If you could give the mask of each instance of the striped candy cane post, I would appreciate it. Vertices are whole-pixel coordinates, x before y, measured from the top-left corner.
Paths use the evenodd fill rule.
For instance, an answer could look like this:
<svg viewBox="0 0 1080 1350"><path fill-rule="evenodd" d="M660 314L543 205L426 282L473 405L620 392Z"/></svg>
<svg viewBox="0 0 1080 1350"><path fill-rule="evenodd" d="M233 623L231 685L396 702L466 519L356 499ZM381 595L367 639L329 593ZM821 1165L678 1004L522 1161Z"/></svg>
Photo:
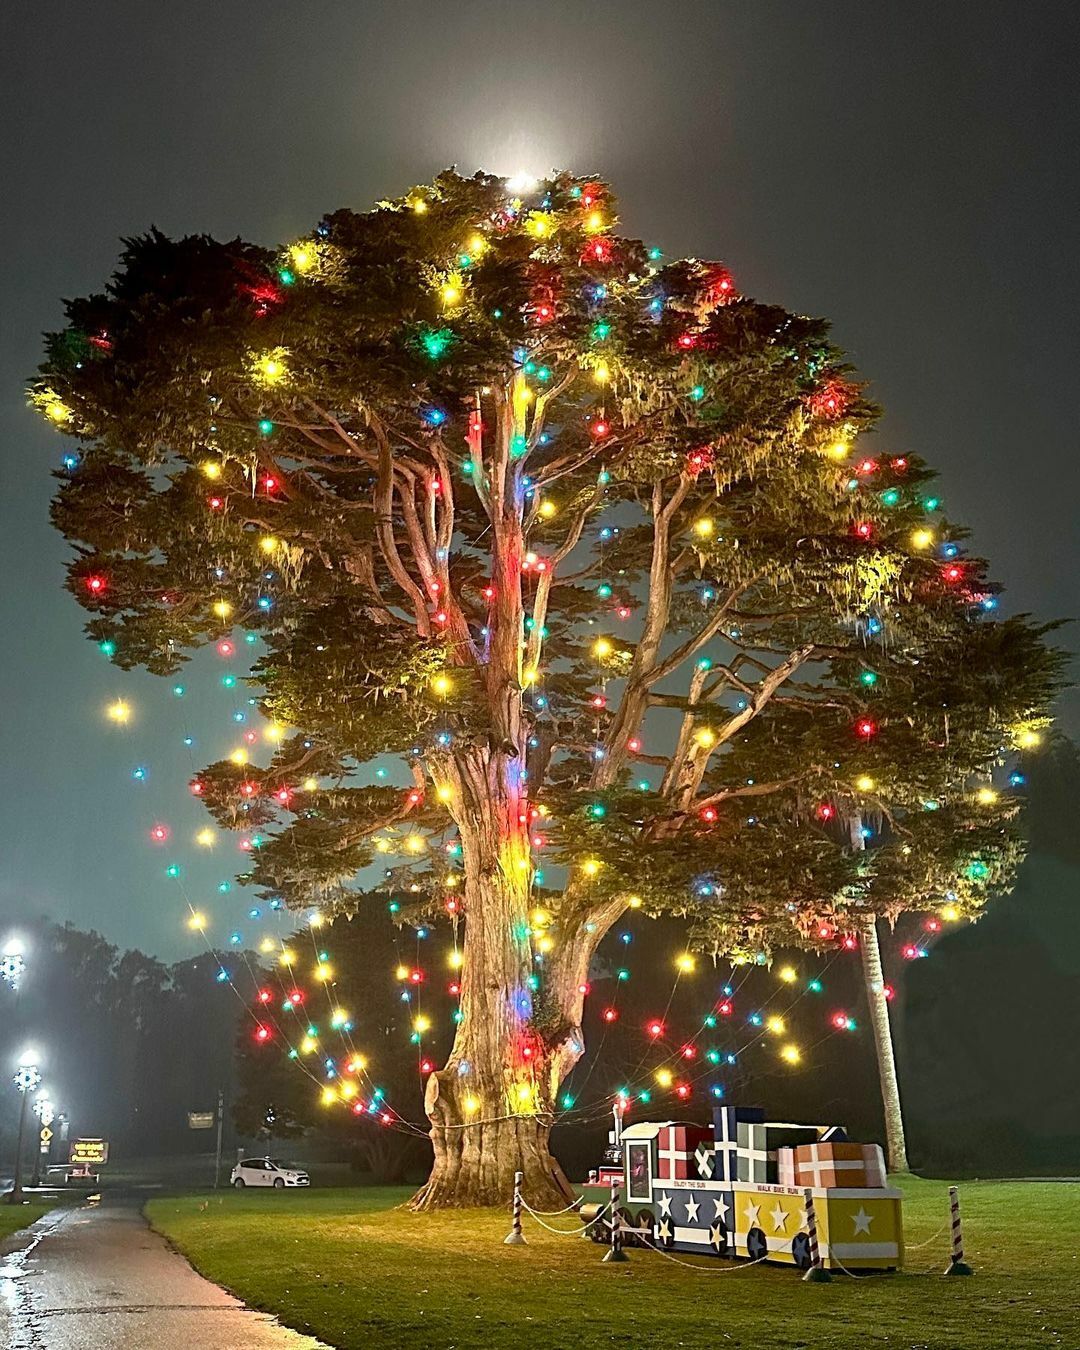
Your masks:
<svg viewBox="0 0 1080 1350"><path fill-rule="evenodd" d="M804 1191L804 1201L807 1219L807 1227L810 1251L811 1264L803 1277L804 1282L831 1282L831 1275L821 1262L815 1204L812 1190L807 1187Z"/></svg>
<svg viewBox="0 0 1080 1350"><path fill-rule="evenodd" d="M621 1179L613 1178L610 1183L611 1188L609 1221L610 1225L610 1246L603 1259L604 1262L626 1262L628 1258L623 1248L622 1220L618 1210L621 1198Z"/></svg>
<svg viewBox="0 0 1080 1350"><path fill-rule="evenodd" d="M945 1274L951 1276L969 1276L973 1274L972 1268L964 1260L962 1229L958 1189L956 1186L949 1186L949 1193L951 1233L951 1259Z"/></svg>
<svg viewBox="0 0 1080 1350"><path fill-rule="evenodd" d="M521 1187L523 1179L523 1172L517 1171L514 1176L514 1181L511 1230L504 1240L504 1245L522 1245L527 1243L522 1230L522 1200Z"/></svg>

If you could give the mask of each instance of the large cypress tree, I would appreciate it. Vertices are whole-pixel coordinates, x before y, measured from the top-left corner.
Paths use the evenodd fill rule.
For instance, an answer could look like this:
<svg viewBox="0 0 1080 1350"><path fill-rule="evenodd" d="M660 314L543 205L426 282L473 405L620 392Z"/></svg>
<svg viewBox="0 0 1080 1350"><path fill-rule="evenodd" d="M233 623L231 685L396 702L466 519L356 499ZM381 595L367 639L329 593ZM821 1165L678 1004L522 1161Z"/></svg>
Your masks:
<svg viewBox="0 0 1080 1350"><path fill-rule="evenodd" d="M1034 624L993 618L994 588L933 500L930 473L915 456L870 455L858 443L877 415L821 322L743 297L724 266L674 259L616 233L616 205L606 184L561 174L527 191L451 172L369 212L338 211L284 251L153 232L128 242L105 293L70 302L32 395L46 416L84 446L56 496L54 523L76 546L68 586L92 616L87 629L121 667L172 673L191 651L244 624L266 641L254 673L263 714L289 729L266 766L214 763L201 774L202 796L220 824L266 827L249 880L293 904L347 912L364 902L365 867L398 849L401 890L415 908L464 916L465 952L456 1045L425 1093L436 1163L417 1205L504 1200L519 1168L532 1198L549 1199L558 1184L547 1144L560 1082L585 1050L580 1026L591 955L628 904L686 914L696 944L743 960L779 941L828 946L873 917L952 897L959 912L973 914L1016 861L1015 802L989 791L990 772L1007 747L1036 741L1060 667ZM379 786L367 765L394 752L408 759L412 788Z"/></svg>

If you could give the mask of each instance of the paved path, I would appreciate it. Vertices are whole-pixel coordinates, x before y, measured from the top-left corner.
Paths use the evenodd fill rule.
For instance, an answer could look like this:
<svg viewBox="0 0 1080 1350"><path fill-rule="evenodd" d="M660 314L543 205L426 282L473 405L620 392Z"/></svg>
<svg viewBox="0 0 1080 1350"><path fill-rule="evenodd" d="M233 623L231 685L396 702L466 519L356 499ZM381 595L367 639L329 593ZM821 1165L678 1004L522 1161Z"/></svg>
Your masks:
<svg viewBox="0 0 1080 1350"><path fill-rule="evenodd" d="M281 1327L272 1317L252 1310L196 1273L143 1219L139 1197L106 1197L99 1203L92 1202L77 1209L54 1212L32 1227L30 1241L0 1260L0 1345L6 1350L327 1350L320 1342Z"/></svg>

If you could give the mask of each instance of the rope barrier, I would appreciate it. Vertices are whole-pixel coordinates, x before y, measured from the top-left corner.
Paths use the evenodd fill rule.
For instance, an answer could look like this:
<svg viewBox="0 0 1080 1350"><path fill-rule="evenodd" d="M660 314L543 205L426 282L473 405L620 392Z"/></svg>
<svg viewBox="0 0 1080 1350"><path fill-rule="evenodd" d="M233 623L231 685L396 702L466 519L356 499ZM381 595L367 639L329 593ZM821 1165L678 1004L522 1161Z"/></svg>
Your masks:
<svg viewBox="0 0 1080 1350"><path fill-rule="evenodd" d="M691 1270L706 1274L733 1273L746 1269L768 1260L768 1255L749 1261L740 1261L737 1265L727 1266L702 1266L684 1260L671 1254L662 1248L657 1246L639 1231L631 1229L638 1241L666 1259Z"/></svg>
<svg viewBox="0 0 1080 1350"><path fill-rule="evenodd" d="M583 1197L577 1197L574 1201L562 1209L554 1211L537 1211L526 1206L531 1214L535 1215L542 1215L545 1217L556 1217L573 1210L578 1210L583 1202Z"/></svg>

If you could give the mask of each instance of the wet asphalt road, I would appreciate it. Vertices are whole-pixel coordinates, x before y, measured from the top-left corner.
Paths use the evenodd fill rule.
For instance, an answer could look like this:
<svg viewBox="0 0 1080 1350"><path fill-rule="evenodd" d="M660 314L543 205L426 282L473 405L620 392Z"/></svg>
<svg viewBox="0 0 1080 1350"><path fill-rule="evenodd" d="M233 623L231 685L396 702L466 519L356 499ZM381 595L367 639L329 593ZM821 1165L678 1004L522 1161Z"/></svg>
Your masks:
<svg viewBox="0 0 1080 1350"><path fill-rule="evenodd" d="M249 1309L226 1292L201 1277L149 1227L140 1212L140 1196L106 1197L100 1202L49 1214L30 1230L31 1237L0 1260L0 1345L5 1350L327 1350L320 1342L282 1327L267 1315Z"/></svg>

